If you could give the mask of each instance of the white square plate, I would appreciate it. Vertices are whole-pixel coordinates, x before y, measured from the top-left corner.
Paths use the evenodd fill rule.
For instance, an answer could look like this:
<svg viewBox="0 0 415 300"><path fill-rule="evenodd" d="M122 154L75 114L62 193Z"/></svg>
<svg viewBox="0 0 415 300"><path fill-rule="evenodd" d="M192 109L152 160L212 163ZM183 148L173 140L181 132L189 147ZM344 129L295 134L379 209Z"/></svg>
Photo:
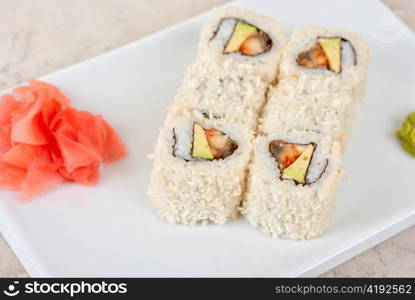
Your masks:
<svg viewBox="0 0 415 300"><path fill-rule="evenodd" d="M165 117L167 104L171 101L187 67L193 60L200 30L207 15L201 15L186 22L96 58L42 78L58 86L72 99L76 107L104 115L122 136L129 149L129 157L123 161L103 167L101 181L96 187L88 188L73 184L67 184L44 196L27 203L14 201L10 192L0 192L0 229L31 276L315 276L415 223L415 187L414 180L415 160L401 149L394 133L407 113L415 109L415 37L383 4L377 1L312 0L265 1L243 1L236 4L275 17L290 31L296 26L315 24L339 27L360 33L369 41L371 52L368 92L355 126L354 133L344 157L345 175L339 189L336 212L329 230L322 237L308 241L271 240L242 219L222 226L187 227L163 223L156 217L146 193L151 167L147 155L152 152L158 131Z"/></svg>

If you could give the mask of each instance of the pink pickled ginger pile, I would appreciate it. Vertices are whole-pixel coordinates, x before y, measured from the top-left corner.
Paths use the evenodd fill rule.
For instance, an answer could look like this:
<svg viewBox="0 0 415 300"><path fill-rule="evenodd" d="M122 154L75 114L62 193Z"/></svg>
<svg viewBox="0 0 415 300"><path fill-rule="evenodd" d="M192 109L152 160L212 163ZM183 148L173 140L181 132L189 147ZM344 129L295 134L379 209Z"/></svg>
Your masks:
<svg viewBox="0 0 415 300"><path fill-rule="evenodd" d="M19 190L19 199L28 199L39 195L53 188L63 181L71 181L90 186L98 182L99 176L99 169L101 162L110 162L126 157L126 150L122 141L108 123L100 116L84 111L79 111L70 106L70 101L56 87L41 81L31 80L27 86L19 87L13 90L13 95L6 95L2 97L0 104L0 189Z"/></svg>

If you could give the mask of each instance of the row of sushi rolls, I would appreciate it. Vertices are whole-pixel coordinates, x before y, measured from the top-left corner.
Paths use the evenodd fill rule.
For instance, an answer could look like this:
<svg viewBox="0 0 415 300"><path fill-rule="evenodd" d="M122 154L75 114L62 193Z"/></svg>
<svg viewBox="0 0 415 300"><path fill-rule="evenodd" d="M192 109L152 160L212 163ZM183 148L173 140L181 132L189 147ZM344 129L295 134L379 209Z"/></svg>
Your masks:
<svg viewBox="0 0 415 300"><path fill-rule="evenodd" d="M367 43L357 35L343 30L316 26L307 26L295 29L288 40L282 26L272 18L250 11L230 6L225 6L217 9L202 30L195 62L190 66L169 108L167 117L160 132L152 158L153 164L149 192L158 215L167 222L190 225L211 223L222 224L241 215L269 236L292 239L309 239L319 236L327 229L334 206L336 189L341 173L342 153L352 125L355 113L363 96L367 74L368 50Z"/></svg>

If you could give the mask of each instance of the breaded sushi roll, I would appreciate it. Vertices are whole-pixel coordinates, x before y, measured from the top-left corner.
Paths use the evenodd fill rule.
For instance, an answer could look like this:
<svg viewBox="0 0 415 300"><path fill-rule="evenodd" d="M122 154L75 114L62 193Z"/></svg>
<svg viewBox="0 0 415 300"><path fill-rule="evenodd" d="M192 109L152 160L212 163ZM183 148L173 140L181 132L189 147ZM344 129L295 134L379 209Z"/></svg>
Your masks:
<svg viewBox="0 0 415 300"><path fill-rule="evenodd" d="M228 122L242 122L252 128L256 128L259 113L266 100L266 93L270 85L275 81L282 48L285 44L286 40L282 27L272 18L249 11L229 6L226 6L216 10L212 19L206 23L202 31L196 60L189 68L173 102L172 110L188 107L218 115L226 118Z"/></svg>
<svg viewBox="0 0 415 300"><path fill-rule="evenodd" d="M335 189L340 174L341 150L339 142L331 139L329 135L322 135L317 132L302 130L286 130L282 129L271 134L257 137L254 142L254 155L250 166L247 193L242 210L247 219L269 236L293 239L306 239L318 236L325 230L329 222L334 203Z"/></svg>
<svg viewBox="0 0 415 300"><path fill-rule="evenodd" d="M341 155L364 89L367 67L367 44L355 35L340 30L317 27L305 27L294 32L284 51L277 85L270 92L260 123L258 136L254 142L254 154L250 168L247 193L242 209L246 217L255 225L271 236L295 239L306 239L318 236L327 228L335 201L335 190L341 170Z"/></svg>
<svg viewBox="0 0 415 300"><path fill-rule="evenodd" d="M316 26L306 26L294 30L286 46L282 60L279 68L279 80L298 81L295 85L289 84L296 89L301 89L306 92L312 93L319 90L336 91L343 89L352 89L353 93L353 97L357 100L361 98L365 88L368 62L368 48L367 44L359 35L339 29Z"/></svg>
<svg viewBox="0 0 415 300"><path fill-rule="evenodd" d="M279 77L279 84L270 92L262 119L261 130L266 133L273 131L272 127L279 126L289 129L293 127L316 130L322 133L331 135L335 139L339 139L343 147L346 139L352 127L356 110L357 110L364 92L366 81L368 62L368 47L366 42L356 34L338 29L315 26L307 26L295 30L286 46L280 66Z"/></svg>
<svg viewBox="0 0 415 300"><path fill-rule="evenodd" d="M185 109L178 113L170 114L164 126L161 130L153 157L154 163L149 192L158 214L163 220L173 223L178 223L192 225L199 223L216 223L220 224L236 217L244 188L245 176L249 160L252 132L248 127L242 124L225 122L220 118L210 118L208 114L190 109Z"/></svg>
<svg viewBox="0 0 415 300"><path fill-rule="evenodd" d="M172 104L166 122L161 130L153 157L154 165L150 185L150 193L157 211L161 218L169 222L186 224L207 223L223 223L239 215L239 208L245 186L246 173L249 162L251 141L258 122L259 114L266 100L266 93L269 87L276 79L281 50L286 41L280 25L271 18L249 11L227 6L216 10L212 19L206 23L202 31L196 60L189 68Z"/></svg>
<svg viewBox="0 0 415 300"><path fill-rule="evenodd" d="M271 134L282 129L289 130L295 129L309 131L317 132L328 135L333 139L339 141L343 150L345 141L352 127L355 113L359 105L359 101L354 98L352 90L344 88L338 90L324 89L317 89L312 93L302 90L302 88L294 89L298 81L289 81L281 81L279 85L270 91L268 95L269 99L265 107L260 121L259 130L259 134Z"/></svg>

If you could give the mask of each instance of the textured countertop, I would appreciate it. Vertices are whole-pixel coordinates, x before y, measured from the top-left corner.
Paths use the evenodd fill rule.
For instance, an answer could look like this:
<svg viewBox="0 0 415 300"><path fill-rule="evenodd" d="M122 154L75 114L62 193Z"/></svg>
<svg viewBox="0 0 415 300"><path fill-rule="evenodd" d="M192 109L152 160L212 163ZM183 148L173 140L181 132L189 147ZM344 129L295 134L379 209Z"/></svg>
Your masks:
<svg viewBox="0 0 415 300"><path fill-rule="evenodd" d="M172 25L180 21L207 10L216 5L227 2L226 0L177 0L173 1L161 0L146 1L142 0L98 0L94 1L74 0L0 0L0 91L25 81L29 78L34 78L87 59ZM392 277L396 276L415 277L415 225L405 231L368 250L324 274L323 277L356 277L361 276ZM27 277L27 273L5 241L0 234L0 277ZM415 31L415 0L384 0L394 13Z"/></svg>

